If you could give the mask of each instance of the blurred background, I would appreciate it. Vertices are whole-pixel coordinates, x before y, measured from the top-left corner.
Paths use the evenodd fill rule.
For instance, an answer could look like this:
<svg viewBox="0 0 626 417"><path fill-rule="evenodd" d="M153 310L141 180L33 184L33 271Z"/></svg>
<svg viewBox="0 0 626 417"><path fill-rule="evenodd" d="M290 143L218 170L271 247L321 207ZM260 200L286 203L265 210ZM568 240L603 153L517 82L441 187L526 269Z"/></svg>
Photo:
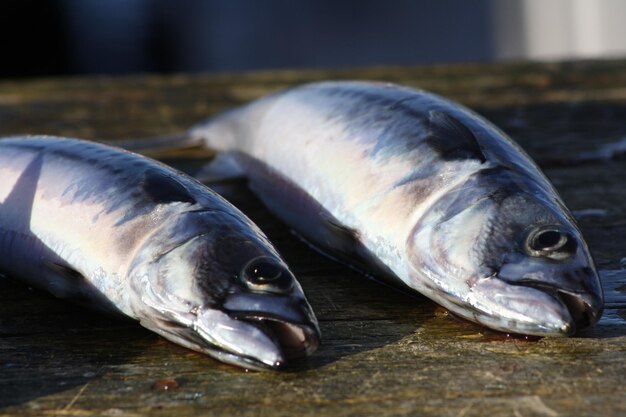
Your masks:
<svg viewBox="0 0 626 417"><path fill-rule="evenodd" d="M49 0L5 0L0 3L0 31L2 50L0 54L0 77L35 77L55 75L241 71L283 68L345 68L361 66L403 65L510 60L565 60L583 58L605 58L626 56L626 1L620 0L357 0Z"/></svg>

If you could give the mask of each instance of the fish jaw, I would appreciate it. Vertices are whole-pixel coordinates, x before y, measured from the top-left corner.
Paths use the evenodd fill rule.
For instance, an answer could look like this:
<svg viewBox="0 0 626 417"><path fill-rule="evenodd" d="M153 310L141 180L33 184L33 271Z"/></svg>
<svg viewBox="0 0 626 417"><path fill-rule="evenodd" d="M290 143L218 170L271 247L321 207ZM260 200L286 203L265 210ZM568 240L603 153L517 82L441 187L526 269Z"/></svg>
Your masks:
<svg viewBox="0 0 626 417"><path fill-rule="evenodd" d="M274 296L270 301L269 296L251 293L241 293L230 295L221 307L233 318L263 325L266 330L274 334L280 348L288 360L309 356L318 348L321 336L318 323L310 306L304 298L294 297Z"/></svg>
<svg viewBox="0 0 626 417"><path fill-rule="evenodd" d="M562 273L555 270L559 265L554 263L543 265L533 259L526 259L517 264L513 263L505 264L498 272L495 278L511 287L518 287L523 289L536 290L547 294L552 298L557 300L566 307L569 314L571 323L571 334L592 326L599 320L603 312L604 300L603 292L599 277L586 248L579 248L576 256L579 261ZM570 278L566 281L559 282L558 276L564 276Z"/></svg>
<svg viewBox="0 0 626 417"><path fill-rule="evenodd" d="M198 317L192 313L188 314L162 310L159 315L155 312L140 317L140 324L150 330L179 345L208 355L222 362L254 370L278 369L285 363L284 357L275 340L266 334L253 324L235 320L219 310L207 309ZM254 354L246 354L252 350Z"/></svg>
<svg viewBox="0 0 626 417"><path fill-rule="evenodd" d="M523 281L516 283L505 280L498 276L492 276L477 280L471 289L467 299L470 304L475 307L474 313L471 318L486 326L500 331L539 336L570 336L581 330L592 326L601 318L603 307L603 301L602 292L591 292L573 291L541 283ZM594 281L594 277L590 277L589 281ZM594 269L592 274L596 274Z"/></svg>
<svg viewBox="0 0 626 417"><path fill-rule="evenodd" d="M169 320L151 320L149 324L142 321L143 326L156 325L152 329L170 340L194 350L205 353L223 362L253 370L280 370L292 361L309 356L316 351L320 343L320 330L312 309L304 297L298 297L299 292L291 296L273 295L239 292L228 296L219 307L208 308L204 307L192 309L190 314L160 311L168 316Z"/></svg>
<svg viewBox="0 0 626 417"><path fill-rule="evenodd" d="M559 297L535 288L515 285L511 285L495 277L488 277L479 280L472 288L467 297L467 301L473 308L472 313L464 316L495 330L535 336L571 336L577 329L576 323L568 307Z"/></svg>
<svg viewBox="0 0 626 417"><path fill-rule="evenodd" d="M255 305L247 305L245 310L230 312L217 308L196 308L186 312L155 308L151 313L143 315L140 319L143 326L180 345L209 355L223 362L253 370L278 370L293 360L308 356L316 350L320 342L320 333L316 322L312 323L292 322L275 314L258 311ZM302 313L295 311L292 316L301 316ZM237 300L235 306L242 300Z"/></svg>
<svg viewBox="0 0 626 417"><path fill-rule="evenodd" d="M235 359L240 366L256 369L279 369L292 360L308 356L316 350L319 345L319 331L316 326L312 326L300 323L294 323L265 313L249 312L226 313L218 310L206 310L199 317L197 324L197 332L207 340L214 340L223 352L236 355Z"/></svg>
<svg viewBox="0 0 626 417"><path fill-rule="evenodd" d="M223 311L209 309L202 312L195 323L195 330L205 341L211 341L214 346L219 347L218 351L225 355L230 353L233 362L241 366L257 369L278 369L286 363L286 358L275 335L265 331L256 323L234 319Z"/></svg>

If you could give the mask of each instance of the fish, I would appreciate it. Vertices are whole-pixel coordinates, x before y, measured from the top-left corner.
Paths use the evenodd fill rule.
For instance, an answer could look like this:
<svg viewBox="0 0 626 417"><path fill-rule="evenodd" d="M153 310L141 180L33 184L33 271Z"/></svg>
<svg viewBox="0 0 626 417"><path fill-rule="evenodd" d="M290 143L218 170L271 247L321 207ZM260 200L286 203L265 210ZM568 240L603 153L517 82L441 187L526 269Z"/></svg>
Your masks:
<svg viewBox="0 0 626 417"><path fill-rule="evenodd" d="M175 343L206 354L222 362L254 370L280 369L293 360L311 355L319 345L320 335L318 323L302 288L287 265L262 231L240 211L209 188L187 175L161 163L125 150L89 141L51 136L28 136L0 138L0 272L59 297L105 312L137 320L141 325Z"/></svg>
<svg viewBox="0 0 626 417"><path fill-rule="evenodd" d="M386 82L364 81L324 81L291 87L212 117L191 128L185 135L187 143L214 149L218 156L197 176L215 180L245 176L251 189L273 213L313 247L375 279L426 296L458 316L498 331L537 336L569 336L596 323L603 312L603 289L587 245L573 217L551 183L521 147L498 128L468 108L432 93Z"/></svg>

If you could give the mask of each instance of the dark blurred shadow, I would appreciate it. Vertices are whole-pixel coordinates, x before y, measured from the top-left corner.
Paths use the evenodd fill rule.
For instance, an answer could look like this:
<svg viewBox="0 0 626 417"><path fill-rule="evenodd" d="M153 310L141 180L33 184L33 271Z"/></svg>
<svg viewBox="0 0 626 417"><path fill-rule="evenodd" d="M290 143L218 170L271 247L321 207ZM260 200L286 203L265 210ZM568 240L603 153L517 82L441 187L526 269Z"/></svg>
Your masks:
<svg viewBox="0 0 626 417"><path fill-rule="evenodd" d="M232 0L188 0L182 3L163 0L52 0L44 2L25 0L0 3L0 34L4 40L0 77L23 77L65 74L119 74L148 72L233 71L257 69L343 67L451 62L482 61L493 59L492 0L465 2L458 0L425 1L401 0L390 2L375 0L301 0L297 2L282 0Z"/></svg>
<svg viewBox="0 0 626 417"><path fill-rule="evenodd" d="M61 8L58 1L19 0L21 1L6 1L0 2L0 39L2 39L2 49L0 61L0 77L28 77L44 75L55 75L64 74L69 71L69 64L67 35Z"/></svg>
<svg viewBox="0 0 626 417"><path fill-rule="evenodd" d="M113 319L57 299L45 293L26 289L21 283L6 279L0 279L0 299L2 303L0 325L0 408L24 403L37 398L71 389L103 376L112 367L129 363L157 338L133 322Z"/></svg>

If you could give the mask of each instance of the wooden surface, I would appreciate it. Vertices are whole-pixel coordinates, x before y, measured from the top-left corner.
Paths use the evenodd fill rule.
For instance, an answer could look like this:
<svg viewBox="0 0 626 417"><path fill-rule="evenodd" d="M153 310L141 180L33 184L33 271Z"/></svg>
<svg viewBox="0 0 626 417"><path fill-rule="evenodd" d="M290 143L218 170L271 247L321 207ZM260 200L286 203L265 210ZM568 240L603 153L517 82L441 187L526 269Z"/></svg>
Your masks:
<svg viewBox="0 0 626 417"><path fill-rule="evenodd" d="M456 319L426 299L408 296L369 281L350 270L320 256L291 235L240 183L222 189L264 229L286 258L305 289L320 321L324 343L313 357L279 373L245 372L169 343L133 323L115 321L30 289L9 279L0 279L0 416L102 415L111 416L153 415L158 416L206 415L211 416L416 416L625 416L626 408L626 159L570 164L583 154L626 137L626 61L561 64L472 65L428 68L387 68L344 71L272 72L239 75L61 79L12 82L0 82L0 135L41 133L97 139L138 137L178 132L214 113L286 86L317 79L358 78L392 81L432 90L473 107L513 136L539 161L579 220L602 277L608 304L603 318L596 327L574 338L530 340L511 338ZM193 173L208 155L188 154L160 155L166 161Z"/></svg>

